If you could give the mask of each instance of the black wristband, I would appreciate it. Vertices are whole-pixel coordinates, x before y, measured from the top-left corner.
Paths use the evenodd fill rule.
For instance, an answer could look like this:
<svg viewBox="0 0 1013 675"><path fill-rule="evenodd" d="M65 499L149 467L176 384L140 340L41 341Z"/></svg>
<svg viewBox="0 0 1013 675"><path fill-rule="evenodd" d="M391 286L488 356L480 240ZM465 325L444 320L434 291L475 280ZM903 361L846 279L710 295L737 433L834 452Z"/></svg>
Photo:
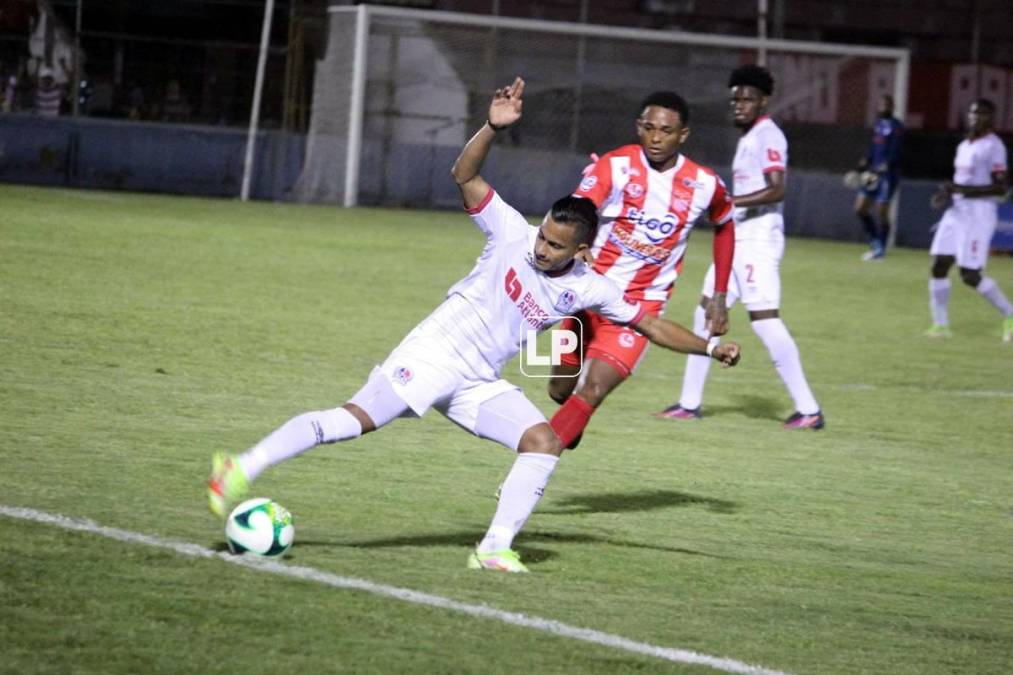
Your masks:
<svg viewBox="0 0 1013 675"><path fill-rule="evenodd" d="M497 126L487 119L487 120L486 124L490 127L489 128L495 132L499 132L507 128L506 126Z"/></svg>

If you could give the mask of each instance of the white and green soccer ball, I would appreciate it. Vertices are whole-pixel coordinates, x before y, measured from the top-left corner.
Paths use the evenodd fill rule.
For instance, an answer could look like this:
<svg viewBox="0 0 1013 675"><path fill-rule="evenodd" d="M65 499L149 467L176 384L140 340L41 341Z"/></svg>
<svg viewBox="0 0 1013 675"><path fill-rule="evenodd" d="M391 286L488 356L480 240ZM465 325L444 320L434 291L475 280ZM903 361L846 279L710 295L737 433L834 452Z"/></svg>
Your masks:
<svg viewBox="0 0 1013 675"><path fill-rule="evenodd" d="M275 502L267 498L254 498L242 502L232 511L227 520L225 532L229 548L234 553L250 553L261 556L278 556L284 554L292 545L294 537L293 519L289 511Z"/></svg>

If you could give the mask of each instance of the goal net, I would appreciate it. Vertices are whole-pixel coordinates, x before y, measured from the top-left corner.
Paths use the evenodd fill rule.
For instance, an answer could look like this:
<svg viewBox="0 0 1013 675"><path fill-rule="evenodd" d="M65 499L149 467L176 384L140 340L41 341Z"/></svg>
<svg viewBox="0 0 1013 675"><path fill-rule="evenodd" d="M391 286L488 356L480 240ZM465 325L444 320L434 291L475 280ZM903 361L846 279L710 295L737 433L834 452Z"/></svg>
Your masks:
<svg viewBox="0 0 1013 675"><path fill-rule="evenodd" d="M482 172L512 204L529 213L539 212L556 198L571 191L590 152L602 152L635 140L634 123L640 101L653 90L676 90L690 103L692 135L684 149L694 159L726 172L739 135L730 124L727 81L731 69L764 60L777 82L770 109L789 135L793 169L837 174L852 167L864 152L880 95L893 94L897 115L903 119L909 64L906 50L643 30L359 5L355 7L331 7L327 56L317 66L307 152L299 189L302 200L371 205L456 206L460 197L448 173L465 140L484 122L491 93L520 74L526 81L523 120L500 137Z"/></svg>

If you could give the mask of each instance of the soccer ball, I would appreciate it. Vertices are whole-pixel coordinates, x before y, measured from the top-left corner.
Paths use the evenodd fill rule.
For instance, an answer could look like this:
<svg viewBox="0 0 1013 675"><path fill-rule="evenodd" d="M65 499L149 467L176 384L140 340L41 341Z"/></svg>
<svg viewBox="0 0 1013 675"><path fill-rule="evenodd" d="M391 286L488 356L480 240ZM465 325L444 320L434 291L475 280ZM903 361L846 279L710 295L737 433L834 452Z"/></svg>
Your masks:
<svg viewBox="0 0 1013 675"><path fill-rule="evenodd" d="M225 532L229 548L234 553L250 553L262 556L278 556L283 554L291 547L294 537L294 529L292 516L288 510L267 498L255 498L244 501L232 511L227 520Z"/></svg>

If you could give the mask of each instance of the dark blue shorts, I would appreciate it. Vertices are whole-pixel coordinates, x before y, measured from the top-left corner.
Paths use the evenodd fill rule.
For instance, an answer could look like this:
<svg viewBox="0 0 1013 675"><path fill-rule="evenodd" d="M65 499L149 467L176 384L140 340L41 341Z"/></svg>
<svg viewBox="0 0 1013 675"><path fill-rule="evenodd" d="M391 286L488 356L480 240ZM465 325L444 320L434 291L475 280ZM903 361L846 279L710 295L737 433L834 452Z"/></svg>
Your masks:
<svg viewBox="0 0 1013 675"><path fill-rule="evenodd" d="M879 180L868 188L860 188L859 193L869 198L878 203L889 203L899 183L899 176L895 173L886 173L880 175Z"/></svg>

